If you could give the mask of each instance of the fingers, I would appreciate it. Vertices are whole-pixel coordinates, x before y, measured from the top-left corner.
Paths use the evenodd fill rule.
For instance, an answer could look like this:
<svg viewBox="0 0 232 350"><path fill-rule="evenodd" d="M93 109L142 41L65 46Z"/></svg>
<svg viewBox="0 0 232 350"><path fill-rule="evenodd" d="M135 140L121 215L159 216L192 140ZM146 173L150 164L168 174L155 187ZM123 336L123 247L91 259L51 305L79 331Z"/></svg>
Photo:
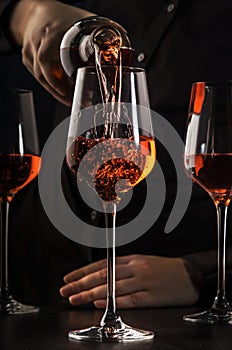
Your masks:
<svg viewBox="0 0 232 350"><path fill-rule="evenodd" d="M55 45L56 39L52 38L53 33L48 35L48 37L44 36L41 41L36 57L36 64L40 71L40 73L43 78L43 82L47 84L47 88L55 94L60 98L67 99L71 99L73 90L72 92L70 81L67 78L61 66L59 58L59 47L60 45L59 40ZM48 45L53 41L53 46L51 47Z"/></svg>
<svg viewBox="0 0 232 350"><path fill-rule="evenodd" d="M62 103L68 106L70 106L71 105L72 97L71 91L73 90L70 84L65 83L65 79L62 79L60 71L61 71L61 68L59 67L59 63L55 62L54 63L50 62L49 65L44 65L43 67L39 66L41 65L35 64L34 71L33 73L36 79L52 96Z"/></svg>
<svg viewBox="0 0 232 350"><path fill-rule="evenodd" d="M23 63L29 71L46 90L58 100L68 106L71 105L73 93L73 85L66 76L60 64L59 58L60 56L59 50L61 41L66 31L79 19L84 17L93 15L92 13L67 4L64 4L58 1L21 1L15 7L11 17L10 26L13 37L18 45L22 46L22 53Z"/></svg>
<svg viewBox="0 0 232 350"><path fill-rule="evenodd" d="M39 43L30 41L24 45L22 52L22 59L23 63L29 71L35 78L52 96L65 105L70 106L72 101L73 89L73 85L69 79L66 76L61 66L59 59L59 52L55 52L58 50L52 49L47 47L51 40L46 37L42 37L41 41ZM59 48L59 44L57 43L56 47Z"/></svg>
<svg viewBox="0 0 232 350"><path fill-rule="evenodd" d="M83 277L98 271L104 268L106 268L107 263L106 259L103 259L96 262L92 263L88 265L73 271L65 276L64 277L64 281L65 283L69 283L73 281L81 279ZM116 270L119 265L123 265L128 264L128 263L130 260L129 256L126 256L122 257L117 257L116 260Z"/></svg>
<svg viewBox="0 0 232 350"><path fill-rule="evenodd" d="M68 287L70 294L66 295L66 291L61 291L62 296L69 296L69 302L73 305L79 305L94 302L98 300L105 299L107 294L107 290L106 277L105 280L101 286L98 282L95 286L95 283L92 279L92 288L86 290L86 286L82 281L79 285L73 282L66 286L62 288ZM133 278L127 278L116 282L116 292L117 298L122 295L127 297L131 295L136 295L135 291L139 288L137 286L136 279L132 277ZM130 303L131 305L135 304L136 300L131 299ZM119 302L123 305L123 301L126 306L126 299L121 299L123 300ZM88 285L88 289L91 284L87 281ZM135 307L134 305L130 307Z"/></svg>
<svg viewBox="0 0 232 350"><path fill-rule="evenodd" d="M106 261L102 259L101 261L94 263L80 269L74 271L65 277L65 281L69 281L66 285L61 288L60 291L61 296L69 299L69 301L72 305L76 305L85 304L96 300L101 299L106 297L107 285L107 276ZM129 268L125 268L125 264L121 264L117 263L116 268L116 295L122 295L134 292L138 288L136 280L133 275L133 271Z"/></svg>
<svg viewBox="0 0 232 350"><path fill-rule="evenodd" d="M122 308L155 307L193 305L198 299L198 293L194 287L185 265L184 260L179 258L170 258L151 256L132 255L116 259L116 279L115 286L117 307ZM93 302L97 308L104 308L106 305L107 281L106 275L106 260L103 260L74 271L66 276L64 280L68 282L66 286L62 287L60 291L63 296L69 298L71 305L78 305Z"/></svg>
<svg viewBox="0 0 232 350"><path fill-rule="evenodd" d="M107 281L107 268L103 268L99 270L89 274L85 275L79 279L73 280L64 286L60 290L60 294L64 297L69 297L72 295L80 293L84 291L89 291L94 288L101 285L106 285ZM116 280L118 281L116 285L118 293L122 294L127 292L132 289L124 286L125 280L129 280L126 283L132 287L135 283L133 275L129 269L125 269L123 264L116 267ZM94 268L93 266L89 266L89 268ZM77 274L80 270L76 270ZM80 272L80 275L82 275L82 272Z"/></svg>
<svg viewBox="0 0 232 350"><path fill-rule="evenodd" d="M83 267L73 271L65 276L64 277L64 281L65 283L69 283L73 281L81 279L83 277L93 273L102 269L106 267L106 259L95 262Z"/></svg>
<svg viewBox="0 0 232 350"><path fill-rule="evenodd" d="M99 298L102 299L104 298L105 300L107 293L107 288L105 283L104 285L95 287L90 290L84 291L83 292L72 295L69 297L69 301L71 305L75 306L92 303L95 300Z"/></svg>
<svg viewBox="0 0 232 350"><path fill-rule="evenodd" d="M73 305L79 305L97 301L102 302L106 298L107 288L107 263L105 259L90 264L79 269L73 271L64 277L64 282L67 284L61 288L60 291L61 296L68 298L70 303ZM139 286L134 272L138 270L134 268L133 259L136 257L132 255L130 256L117 257L116 260L115 272L116 278L116 285L115 283L117 297L128 295L138 292L139 288L143 288L141 283ZM125 299L125 306L127 301ZM133 301L129 302L133 304Z"/></svg>
<svg viewBox="0 0 232 350"><path fill-rule="evenodd" d="M107 273L106 269L102 269L98 271L87 275L75 281L73 281L69 283L60 289L60 292L63 297L69 297L72 295L80 293L85 291L89 291L94 288L98 286L105 285L107 280Z"/></svg>
<svg viewBox="0 0 232 350"><path fill-rule="evenodd" d="M148 291L138 291L136 292L132 292L132 293L120 296L116 296L116 302L117 308L123 308L121 309L132 308L148 307L152 304L150 303L152 302L151 297ZM101 309L106 307L106 298L104 299L95 300L94 303L95 307ZM154 303L151 305L155 306Z"/></svg>

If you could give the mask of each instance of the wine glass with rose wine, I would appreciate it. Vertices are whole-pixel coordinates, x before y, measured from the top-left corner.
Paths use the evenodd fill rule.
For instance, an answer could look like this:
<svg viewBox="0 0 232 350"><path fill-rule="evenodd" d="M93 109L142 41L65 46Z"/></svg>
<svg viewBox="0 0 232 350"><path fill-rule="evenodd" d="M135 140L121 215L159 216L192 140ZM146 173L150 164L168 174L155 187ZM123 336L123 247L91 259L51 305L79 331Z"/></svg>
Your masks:
<svg viewBox="0 0 232 350"><path fill-rule="evenodd" d="M117 314L115 300L115 250L116 218L117 208L124 193L130 190L150 173L155 163L155 144L153 130L150 116L149 103L145 72L143 69L108 65L110 66L92 67L78 68L77 73L76 84L69 130L66 158L69 167L77 180L88 184L93 190L94 196L98 196L104 209L106 234L107 264L107 306L100 324L87 329L70 331L69 339L109 342L121 342L151 339L155 336L152 332L133 328L125 324ZM139 106L146 106L147 113L141 114Z"/></svg>
<svg viewBox="0 0 232 350"><path fill-rule="evenodd" d="M12 314L33 313L39 310L36 306L25 305L15 300L12 296L8 280L8 229L9 207L14 195L34 179L38 174L40 167L40 157L34 107L32 91L20 89L4 89L0 91L0 206L1 210L0 221L1 257L0 261L1 267L0 306L0 314Z"/></svg>
<svg viewBox="0 0 232 350"><path fill-rule="evenodd" d="M227 323L232 321L231 308L226 295L226 245L227 223L227 216L228 208L232 198L232 82L196 82L192 87L185 143L184 160L185 168L189 176L209 194L215 205L217 217L218 255L218 265L217 292L212 306L208 310L198 313L184 316L184 321L208 324Z"/></svg>

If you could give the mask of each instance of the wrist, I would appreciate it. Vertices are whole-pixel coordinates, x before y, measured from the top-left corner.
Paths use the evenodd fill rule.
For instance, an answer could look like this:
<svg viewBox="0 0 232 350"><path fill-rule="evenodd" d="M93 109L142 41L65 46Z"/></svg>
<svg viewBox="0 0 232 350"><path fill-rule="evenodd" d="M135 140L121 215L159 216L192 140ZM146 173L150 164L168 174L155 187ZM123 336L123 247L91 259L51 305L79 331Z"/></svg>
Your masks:
<svg viewBox="0 0 232 350"><path fill-rule="evenodd" d="M43 3L56 2L56 0L20 0L15 3L11 9L10 15L9 16L9 20L8 29L12 40L16 46L21 47L22 47L23 43L24 34L26 30L28 22L36 9Z"/></svg>
<svg viewBox="0 0 232 350"><path fill-rule="evenodd" d="M182 257L183 262L190 279L194 288L199 296L202 289L203 283L203 276L201 271L185 257Z"/></svg>

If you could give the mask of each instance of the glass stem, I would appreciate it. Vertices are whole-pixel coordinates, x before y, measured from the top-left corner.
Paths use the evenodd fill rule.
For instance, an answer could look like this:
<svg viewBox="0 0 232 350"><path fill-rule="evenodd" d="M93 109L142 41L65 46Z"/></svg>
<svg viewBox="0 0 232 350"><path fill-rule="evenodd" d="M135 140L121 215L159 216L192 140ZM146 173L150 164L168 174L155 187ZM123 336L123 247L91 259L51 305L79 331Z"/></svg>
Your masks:
<svg viewBox="0 0 232 350"><path fill-rule="evenodd" d="M216 203L217 219L218 244L218 271L217 290L217 294L213 304L213 309L217 309L219 311L226 310L230 307L226 297L225 284L226 275L225 277L226 269L226 230L227 216L228 206L221 203Z"/></svg>
<svg viewBox="0 0 232 350"><path fill-rule="evenodd" d="M1 211L0 216L1 225L0 228L0 233L1 255L0 260L1 268L1 299L5 299L5 298L9 297L8 282L8 229L9 207L9 203L8 201L3 199L1 203L0 210Z"/></svg>
<svg viewBox="0 0 232 350"><path fill-rule="evenodd" d="M107 249L107 303L105 312L101 321L101 326L108 327L121 327L121 322L120 317L116 315L115 289L115 235L116 213L116 204L108 204L113 206L111 214L106 211L106 204L104 208L105 212L106 239Z"/></svg>

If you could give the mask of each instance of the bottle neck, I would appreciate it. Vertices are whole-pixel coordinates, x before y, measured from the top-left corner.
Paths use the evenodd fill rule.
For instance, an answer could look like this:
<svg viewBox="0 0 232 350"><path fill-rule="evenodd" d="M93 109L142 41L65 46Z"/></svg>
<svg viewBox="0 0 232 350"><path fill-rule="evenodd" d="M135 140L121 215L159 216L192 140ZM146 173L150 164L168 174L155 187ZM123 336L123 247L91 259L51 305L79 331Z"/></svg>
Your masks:
<svg viewBox="0 0 232 350"><path fill-rule="evenodd" d="M76 23L67 31L62 40L60 53L61 57L61 63L67 75L70 79L75 81L76 73L78 68L86 66L96 66L96 54L101 65L119 65L131 66L133 61L133 54L134 50L131 47L130 41L124 28L117 23L104 17L93 16L83 19Z"/></svg>
<svg viewBox="0 0 232 350"><path fill-rule="evenodd" d="M122 48L122 36L120 32L115 28L108 26L101 26L103 27L98 27L89 35L83 38L82 42L80 43L79 52L81 59L85 62L93 55L95 55L95 61L99 61L103 64L107 64L116 65L119 57L120 51L121 46Z"/></svg>

